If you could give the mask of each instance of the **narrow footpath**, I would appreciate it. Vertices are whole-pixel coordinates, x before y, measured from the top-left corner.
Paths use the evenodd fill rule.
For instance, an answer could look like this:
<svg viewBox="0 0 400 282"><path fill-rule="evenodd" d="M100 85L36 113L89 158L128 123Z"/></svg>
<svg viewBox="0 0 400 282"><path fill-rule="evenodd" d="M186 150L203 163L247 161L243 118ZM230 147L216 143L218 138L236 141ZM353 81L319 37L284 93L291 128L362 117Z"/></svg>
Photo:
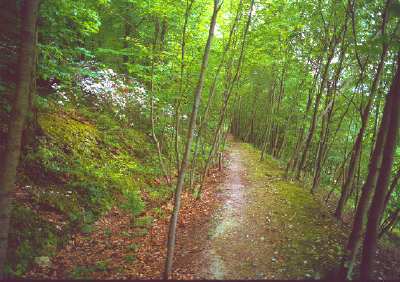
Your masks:
<svg viewBox="0 0 400 282"><path fill-rule="evenodd" d="M214 213L208 233L209 242L201 255L208 261L196 277L206 279L289 279L320 278L324 271L336 264L338 259L345 235L341 227L328 215L328 210L317 201L303 188L282 179L282 171L275 160L268 159L263 162L259 162L259 152L247 144L233 142L231 145L227 176L218 189L225 199L219 209Z"/></svg>
<svg viewBox="0 0 400 282"><path fill-rule="evenodd" d="M260 151L248 144L231 141L225 180L218 186L218 191L224 200L212 217L208 232L208 236L199 260L206 262L194 277L201 279L322 279L336 266L342 257L343 247L348 237L350 226L336 221L332 215L332 209L321 200L324 194L321 187L320 195L312 196L308 189L298 183L284 179L284 172L277 161L268 156L263 162L259 161ZM397 248L389 246L394 242L387 242L379 246L377 258L379 269L373 273L374 279L400 279L397 264L400 258ZM195 260L187 264L196 265Z"/></svg>

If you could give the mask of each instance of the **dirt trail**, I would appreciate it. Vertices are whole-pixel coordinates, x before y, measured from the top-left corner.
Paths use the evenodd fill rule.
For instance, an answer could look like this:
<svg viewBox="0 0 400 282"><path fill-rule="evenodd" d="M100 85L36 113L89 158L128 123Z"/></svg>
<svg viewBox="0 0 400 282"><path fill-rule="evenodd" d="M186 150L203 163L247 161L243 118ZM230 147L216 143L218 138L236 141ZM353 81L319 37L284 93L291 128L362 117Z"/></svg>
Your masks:
<svg viewBox="0 0 400 282"><path fill-rule="evenodd" d="M282 172L277 163L270 159L261 164L258 159L258 152L246 144L232 142L229 152L229 162L227 166L227 176L218 188L224 200L217 211L213 214L207 234L202 235L208 238L198 258L204 264L195 276L202 279L284 279L319 278L321 269L324 265L333 263L339 254L337 248L344 236L339 227L322 211L315 212L316 208L321 210L321 206L313 199L309 197L304 189L282 180ZM324 254L328 259L320 260L319 253ZM333 234L324 236L323 232L328 231ZM290 197L294 193L299 193L300 196Z"/></svg>
<svg viewBox="0 0 400 282"><path fill-rule="evenodd" d="M229 162L227 166L227 176L224 181L218 188L225 199L222 205L213 216L211 227L208 233L209 241L208 247L203 251L202 255L206 257L207 264L202 269L198 276L205 279L267 279L274 278L274 274L271 271L271 265L266 260L270 261L273 254L273 248L269 243L268 237L272 237L272 234L266 234L267 220L257 220L250 212L249 205L251 205L251 185L247 179L247 170L249 164L244 161L242 149L238 143L233 143L229 155Z"/></svg>
<svg viewBox="0 0 400 282"><path fill-rule="evenodd" d="M224 279L230 272L230 265L234 264L237 259L230 246L227 252L224 245L226 241L234 241L237 246L242 238L237 238L237 231L240 230L240 226L244 223L244 215L243 210L246 206L244 177L241 175L245 170L242 164L239 148L233 148L230 154L230 161L228 167L228 174L224 181L219 188L226 197L225 201L222 206L213 217L213 226L209 233L211 241L211 248L206 250L204 254L208 259L210 263L205 270L203 268L205 278L214 279Z"/></svg>
<svg viewBox="0 0 400 282"><path fill-rule="evenodd" d="M308 189L297 183L284 179L282 169L277 161L268 156L264 162L259 161L260 152L250 145L231 141L231 145L225 179L219 186L219 193L224 200L212 217L207 234L196 235L208 238L199 257L188 264L189 267L198 264L196 260L203 262L201 268L192 269L198 279L321 279L335 267L342 256L342 249L349 234L349 225L337 223L329 209L320 199L323 193L314 197L310 194ZM374 273L374 279L399 279L399 274L395 271L399 253L389 251L390 247L379 250L377 262L380 266Z"/></svg>

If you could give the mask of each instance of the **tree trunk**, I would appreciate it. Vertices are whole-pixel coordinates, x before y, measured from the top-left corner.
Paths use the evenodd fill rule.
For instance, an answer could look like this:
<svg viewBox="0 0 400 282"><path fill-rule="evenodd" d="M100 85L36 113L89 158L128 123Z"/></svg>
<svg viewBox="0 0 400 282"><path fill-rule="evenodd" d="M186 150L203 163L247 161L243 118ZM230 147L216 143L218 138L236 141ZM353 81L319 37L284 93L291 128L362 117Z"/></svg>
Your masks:
<svg viewBox="0 0 400 282"><path fill-rule="evenodd" d="M388 204L392 193L393 193L397 186L399 182L400 178L400 168L399 168L394 178L393 179L388 192L385 197L384 207L386 207Z"/></svg>
<svg viewBox="0 0 400 282"><path fill-rule="evenodd" d="M347 48L347 44L345 41L345 39L347 32L348 21L349 17L350 2L349 0L347 7L345 20L341 37L341 47L340 51L339 64L334 75L333 84L330 88L327 84L327 96L325 104L325 109L324 113L322 117L322 125L315 164L315 168L311 192L313 195L319 187L321 173L323 166L325 162L325 156L327 155L329 148L327 147L327 143L329 135L329 127L334 107L337 90L337 84L339 80L342 71L343 63Z"/></svg>
<svg viewBox="0 0 400 282"><path fill-rule="evenodd" d="M186 171L188 164L193 136L196 123L197 114L200 103L201 93L203 88L208 62L212 39L214 34L214 29L216 24L217 14L221 7L219 4L219 0L214 0L213 14L212 14L208 37L204 52L198 81L194 95L194 100L190 122L189 124L187 140L184 154L178 176L174 200L174 206L170 221L169 228L167 248L167 254L163 279L169 279L172 269L175 244L176 231L181 200L181 195Z"/></svg>
<svg viewBox="0 0 400 282"><path fill-rule="evenodd" d="M274 102L273 104L274 99L273 98L275 94L276 83L276 79L275 79L271 89L268 94L267 99L267 104L271 104L269 105L271 106L266 109L266 125L264 133L263 141L261 149L260 160L261 161L263 161L267 147L268 139L270 138L270 134L272 129L272 122L271 118L273 114Z"/></svg>
<svg viewBox="0 0 400 282"><path fill-rule="evenodd" d="M163 161L162 154L161 146L159 141L155 132L155 128L154 107L154 66L156 59L156 55L154 54L158 51L156 49L159 33L159 28L158 19L155 24L155 29L153 45L152 52L151 75L150 84L150 90L151 94L150 99L150 110L151 128L151 132L153 140L156 145L160 167L167 183L169 186L170 184L170 179Z"/></svg>
<svg viewBox="0 0 400 282"><path fill-rule="evenodd" d="M378 239L380 239L384 234L388 232L395 226L399 219L400 211L400 207L399 207L394 210L382 224L380 228L380 233L379 231Z"/></svg>
<svg viewBox="0 0 400 282"><path fill-rule="evenodd" d="M362 117L362 124L354 144L353 149L353 154L349 164L349 166L345 183L342 187L341 195L335 213L335 217L340 220L342 217L343 210L348 199L349 194L354 178L356 168L356 164L360 157L361 147L364 134L368 124L368 121L373 101L376 91L383 69L386 56L388 49L388 44L384 42L379 64L378 65L373 82L372 81L371 89L369 97L368 102L363 112ZM384 33L386 22L384 18L382 29Z"/></svg>
<svg viewBox="0 0 400 282"><path fill-rule="evenodd" d="M236 66L236 70L235 75L232 80L228 83L227 88L223 91L225 92L224 97L225 97L223 109L222 109L219 122L214 137L213 143L203 172L202 177L200 189L201 190L205 183L205 181L208 171L211 159L216 148L217 140L222 125L224 121L225 115L230 97L232 93L234 85L238 80L241 67L243 60L246 41L247 36L251 21L252 15L252 11L254 4L254 0L251 0L248 16L243 36L238 62Z"/></svg>
<svg viewBox="0 0 400 282"><path fill-rule="evenodd" d="M372 270L374 266L373 261L375 257L377 245L378 229L383 211L385 199L390 178L390 175L393 163L394 155L400 123L400 52L398 55L398 68L390 90L391 102L391 111L389 126L384 147L382 165L380 169L375 192L368 215L368 219L362 255L361 268L361 279L364 280L371 279Z"/></svg>
<svg viewBox="0 0 400 282"><path fill-rule="evenodd" d="M368 209L372 192L375 188L378 171L382 161L382 157L383 147L385 143L391 109L391 95L387 95L382 118L377 138L369 164L368 175L366 180L361 190L362 190L355 216L354 218L352 230L347 244L341 265L339 269L337 279L343 280L346 279L351 279L353 269L355 261L361 242L361 236L366 217L366 213Z"/></svg>
<svg viewBox="0 0 400 282"><path fill-rule="evenodd" d="M303 126L300 126L299 131L298 138L290 159L287 164L285 172L285 178L287 178L291 170L296 168L297 167L298 159L298 151L300 148L303 141L305 131ZM308 98L305 112L304 112L302 120L305 122L307 118L307 116L311 107L312 101L312 89L310 89L308 94ZM313 78L316 79L316 78L317 77Z"/></svg>
<svg viewBox="0 0 400 282"><path fill-rule="evenodd" d="M36 67L33 63L34 59L36 45L35 34L38 10L39 0L21 1L21 26L16 88L15 98L11 115L8 127L7 141L2 166L3 170L0 175L0 224L1 228L0 235L0 280L4 275L4 266L8 244L8 236L10 216L12 205L12 194L15 186L17 166L18 166L21 152L21 140L27 113L29 109L29 96L32 76Z"/></svg>
<svg viewBox="0 0 400 282"><path fill-rule="evenodd" d="M240 0L237 10L236 15L229 34L228 41L225 46L221 57L220 62L215 75L210 89L210 93L208 99L207 104L200 122L198 133L196 137L194 155L193 153L192 170L190 180L190 187L193 188L193 178L195 175L197 158L199 141L202 134L205 126L208 119L208 115L211 105L211 103L215 95L218 78L223 66L225 62L225 58L227 53L230 49L235 30L237 25L240 18L240 14L242 9L242 0Z"/></svg>
<svg viewBox="0 0 400 282"><path fill-rule="evenodd" d="M188 20L192 6L195 0L186 0L186 6L184 23L182 32L181 47L181 59L180 72L179 89L177 102L175 104L175 134L174 143L176 167L178 174L180 169L179 140L180 118L180 108L182 101L183 97L183 79L185 64L185 56L186 36L186 32L187 28Z"/></svg>
<svg viewBox="0 0 400 282"><path fill-rule="evenodd" d="M311 121L306 140L303 151L301 155L300 161L298 165L296 175L296 179L299 180L304 166L314 133L316 125L317 119L317 115L319 106L324 88L327 81L329 67L331 61L333 57L335 46L333 43L333 36L329 45L327 59L322 76L322 80L320 86L320 88L316 96L316 100L315 100L313 113Z"/></svg>

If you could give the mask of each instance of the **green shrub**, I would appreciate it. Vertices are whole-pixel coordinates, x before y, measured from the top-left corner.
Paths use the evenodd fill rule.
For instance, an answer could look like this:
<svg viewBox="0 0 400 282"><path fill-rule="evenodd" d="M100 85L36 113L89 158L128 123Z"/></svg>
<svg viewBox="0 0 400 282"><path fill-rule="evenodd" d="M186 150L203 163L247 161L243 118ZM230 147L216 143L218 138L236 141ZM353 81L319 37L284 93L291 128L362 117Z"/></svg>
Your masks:
<svg viewBox="0 0 400 282"><path fill-rule="evenodd" d="M89 234L93 232L94 231L94 227L92 225L86 224L84 225L83 225L81 229L82 233L87 234Z"/></svg>
<svg viewBox="0 0 400 282"><path fill-rule="evenodd" d="M156 216L160 218L163 218L167 216L167 215L164 210L160 207L156 207L152 209L154 210L152 211L154 211Z"/></svg>
<svg viewBox="0 0 400 282"><path fill-rule="evenodd" d="M139 191L134 189L130 189L128 190L123 190L123 194L126 199L126 202L122 204L122 208L123 208L130 211L131 212L133 216L135 216L141 213L144 209L145 205L142 199L141 198Z"/></svg>

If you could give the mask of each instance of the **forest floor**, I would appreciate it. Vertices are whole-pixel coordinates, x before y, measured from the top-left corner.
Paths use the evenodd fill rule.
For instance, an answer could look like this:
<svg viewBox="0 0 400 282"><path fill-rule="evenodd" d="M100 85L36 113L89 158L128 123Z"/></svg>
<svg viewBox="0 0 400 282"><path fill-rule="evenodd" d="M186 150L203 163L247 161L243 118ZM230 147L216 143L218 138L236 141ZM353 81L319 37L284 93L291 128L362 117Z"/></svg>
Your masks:
<svg viewBox="0 0 400 282"><path fill-rule="evenodd" d="M259 162L259 151L247 144L231 141L226 158L226 167L223 172L213 170L200 200L195 200L190 193L184 193L178 228L177 243L173 279L315 279L321 278L338 263L349 229L348 225L339 223L332 217L329 208L321 202L318 197L313 197L307 189L296 183L283 179L283 172L276 161L268 157L264 162ZM114 209L96 223L95 231L90 234L76 234L65 248L53 259L50 267L33 270L27 277L38 278L95 278L99 279L146 278L160 278L164 264L169 214L172 209L172 202L161 207L165 215L158 218L147 228L129 223L129 217L120 210ZM380 271L375 274L376 278L399 278L398 273L393 273L399 260L399 253L391 253L389 257L380 260Z"/></svg>

